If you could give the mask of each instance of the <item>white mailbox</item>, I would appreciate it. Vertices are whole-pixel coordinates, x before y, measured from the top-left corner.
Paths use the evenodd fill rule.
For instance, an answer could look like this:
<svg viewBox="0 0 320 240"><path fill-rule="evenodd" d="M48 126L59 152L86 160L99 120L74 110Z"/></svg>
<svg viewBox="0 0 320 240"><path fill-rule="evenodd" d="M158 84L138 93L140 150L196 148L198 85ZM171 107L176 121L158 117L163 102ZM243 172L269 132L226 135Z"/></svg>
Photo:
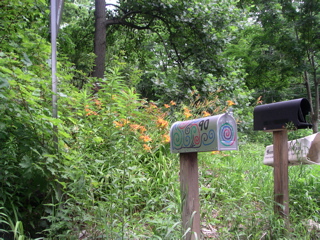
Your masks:
<svg viewBox="0 0 320 240"><path fill-rule="evenodd" d="M320 164L320 132L312 135L302 138L294 140L288 142L288 157L289 165L312 164ZM273 166L274 161L273 156L273 144L266 147L263 164Z"/></svg>
<svg viewBox="0 0 320 240"><path fill-rule="evenodd" d="M170 144L171 152L174 153L200 152L232 150L238 150L237 131L237 127L236 122L232 115L228 113L219 115L213 116L203 118L180 122L175 122L172 126L170 132L171 143Z"/></svg>

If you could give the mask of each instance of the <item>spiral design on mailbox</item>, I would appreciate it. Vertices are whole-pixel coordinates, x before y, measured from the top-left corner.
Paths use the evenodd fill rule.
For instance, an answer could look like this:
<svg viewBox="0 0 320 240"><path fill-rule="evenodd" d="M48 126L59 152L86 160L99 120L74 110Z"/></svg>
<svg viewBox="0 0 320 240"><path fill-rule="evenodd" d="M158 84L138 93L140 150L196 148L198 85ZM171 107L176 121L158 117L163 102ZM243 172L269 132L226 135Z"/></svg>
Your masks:
<svg viewBox="0 0 320 240"><path fill-rule="evenodd" d="M179 122L173 124L170 130L170 135L171 139L170 144L170 148L171 152L176 153L201 152L204 152L222 150L238 150L237 135L237 125L233 117L229 114L220 114L220 115Z"/></svg>
<svg viewBox="0 0 320 240"><path fill-rule="evenodd" d="M207 146L211 144L215 141L216 136L215 135L215 131L212 129L208 129L209 121L209 120L203 125L204 123L198 120L191 120L193 121L182 122L177 124L174 128L172 138L173 136L173 148L176 149L200 148L203 146Z"/></svg>
<svg viewBox="0 0 320 240"><path fill-rule="evenodd" d="M220 133L219 133L221 145L222 143L225 146L230 146L234 144L235 140L235 133L233 127L228 123L224 123L220 128Z"/></svg>
<svg viewBox="0 0 320 240"><path fill-rule="evenodd" d="M212 144L215 140L215 131L212 129L210 129L208 133L207 135L207 133L203 133L202 136L202 141L204 145L208 145Z"/></svg>
<svg viewBox="0 0 320 240"><path fill-rule="evenodd" d="M191 135L193 140L193 144L196 146L200 144L201 144L200 132L198 126L198 125L193 124L191 131Z"/></svg>
<svg viewBox="0 0 320 240"><path fill-rule="evenodd" d="M183 131L178 128L176 128L176 130L173 135L172 137L173 139L174 147L177 148L181 146L183 141Z"/></svg>

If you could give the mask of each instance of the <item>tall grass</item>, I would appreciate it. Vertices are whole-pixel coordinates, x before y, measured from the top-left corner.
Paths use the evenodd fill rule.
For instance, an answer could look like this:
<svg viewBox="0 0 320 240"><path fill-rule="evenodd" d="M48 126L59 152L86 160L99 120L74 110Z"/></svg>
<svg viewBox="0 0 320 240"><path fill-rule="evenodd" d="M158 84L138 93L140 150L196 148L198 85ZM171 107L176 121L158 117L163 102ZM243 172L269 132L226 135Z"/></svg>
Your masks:
<svg viewBox="0 0 320 240"><path fill-rule="evenodd" d="M318 220L319 200L320 193L316 190L320 187L318 166L298 166L290 167L289 172L290 204L290 229L286 232L284 221L274 216L273 210L273 168L262 165L264 150L264 145L250 143L240 146L240 151L228 152L222 152L213 156L207 153L202 155L200 160L201 175L201 183L200 183L202 207L202 217L203 225L209 237L211 232L206 230L212 229L216 239L315 239L319 237L318 224L311 225L310 221L315 224Z"/></svg>
<svg viewBox="0 0 320 240"><path fill-rule="evenodd" d="M284 222L273 214L273 169L262 164L265 145L250 143L240 146L240 151L199 154L199 181L200 195L202 239L316 239L320 236L317 228L319 204L319 196L318 166L300 166L290 167L290 231L284 234ZM93 191L100 195L98 200L93 195L85 202L80 199L69 198L65 208L74 215L79 215L74 219L60 219L63 221L72 223L59 235L52 236L53 239L63 239L68 233L69 239L76 239L80 233L88 239L180 239L182 235L180 223L181 212L180 208L179 175L178 156L169 153L167 149L164 155L162 150L143 159L138 157L122 162L120 169L109 166L105 171L109 174L101 185L95 187ZM92 194L83 189L77 187L78 194ZM69 188L74 189L75 185Z"/></svg>

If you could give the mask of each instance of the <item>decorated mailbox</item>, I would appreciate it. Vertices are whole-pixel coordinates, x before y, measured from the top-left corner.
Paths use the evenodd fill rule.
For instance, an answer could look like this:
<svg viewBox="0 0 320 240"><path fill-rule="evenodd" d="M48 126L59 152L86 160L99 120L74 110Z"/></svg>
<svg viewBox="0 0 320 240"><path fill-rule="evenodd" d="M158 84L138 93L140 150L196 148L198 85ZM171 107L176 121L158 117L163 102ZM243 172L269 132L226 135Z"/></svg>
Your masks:
<svg viewBox="0 0 320 240"><path fill-rule="evenodd" d="M202 152L221 150L238 150L237 131L237 126L235 120L231 114L226 113L220 115L180 122L177 122L173 124L170 131L171 145L171 153Z"/></svg>

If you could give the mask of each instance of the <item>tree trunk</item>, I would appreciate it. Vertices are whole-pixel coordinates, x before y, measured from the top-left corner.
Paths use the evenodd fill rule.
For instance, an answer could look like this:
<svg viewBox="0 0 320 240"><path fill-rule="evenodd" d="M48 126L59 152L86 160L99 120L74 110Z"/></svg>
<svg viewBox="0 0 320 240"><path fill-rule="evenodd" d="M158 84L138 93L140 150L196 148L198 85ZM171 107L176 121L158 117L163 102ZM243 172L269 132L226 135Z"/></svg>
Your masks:
<svg viewBox="0 0 320 240"><path fill-rule="evenodd" d="M317 67L315 61L315 57L314 52L310 51L309 60L313 69L313 77L315 92L314 105L313 114L311 115L312 119L313 129L313 133L317 133L318 132L318 128L319 110L319 91L318 86L319 88L319 82L317 78Z"/></svg>
<svg viewBox="0 0 320 240"><path fill-rule="evenodd" d="M106 44L106 13L105 4L106 6L105 0L95 0L95 25L94 46L94 52L96 56L95 63L95 64L92 75L93 77L102 78L104 77L105 66Z"/></svg>
<svg viewBox="0 0 320 240"><path fill-rule="evenodd" d="M315 92L315 96L314 105L315 103L314 112L312 118L313 129L313 133L317 133L318 132L318 128L319 112L319 82L317 78L317 74L315 69L314 74L314 78Z"/></svg>
<svg viewBox="0 0 320 240"><path fill-rule="evenodd" d="M306 72L305 70L303 74L303 79L304 79L307 92L308 99L310 103L311 107L311 109L310 113L313 132L314 133L316 133L318 128L318 123L317 125L318 119L317 115L318 117L317 107L314 107L311 88L310 83L310 81L307 70ZM319 106L320 105L314 104L317 106Z"/></svg>

